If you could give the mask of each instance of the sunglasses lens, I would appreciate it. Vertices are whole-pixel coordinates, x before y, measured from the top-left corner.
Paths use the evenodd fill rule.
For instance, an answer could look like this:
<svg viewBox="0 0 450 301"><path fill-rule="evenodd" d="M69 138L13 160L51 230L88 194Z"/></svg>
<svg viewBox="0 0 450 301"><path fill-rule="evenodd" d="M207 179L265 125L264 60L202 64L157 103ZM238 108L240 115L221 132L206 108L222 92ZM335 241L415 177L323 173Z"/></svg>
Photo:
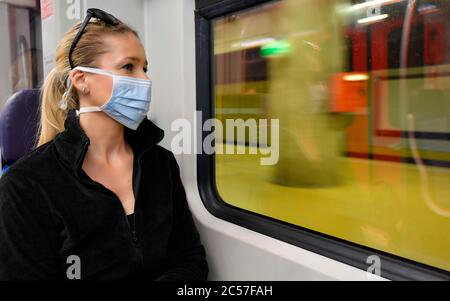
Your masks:
<svg viewBox="0 0 450 301"><path fill-rule="evenodd" d="M120 23L118 19L111 15L101 10L97 9L93 9L91 10L93 17L94 17L103 21L108 24L113 25L117 25Z"/></svg>

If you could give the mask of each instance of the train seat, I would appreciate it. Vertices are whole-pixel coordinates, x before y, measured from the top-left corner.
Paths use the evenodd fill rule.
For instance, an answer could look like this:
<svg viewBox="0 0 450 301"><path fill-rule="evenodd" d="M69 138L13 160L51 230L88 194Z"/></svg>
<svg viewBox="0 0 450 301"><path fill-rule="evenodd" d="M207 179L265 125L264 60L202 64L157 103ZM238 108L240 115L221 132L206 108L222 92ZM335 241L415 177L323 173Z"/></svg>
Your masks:
<svg viewBox="0 0 450 301"><path fill-rule="evenodd" d="M0 115L0 141L1 163L2 168L1 173L5 172L9 166L33 149L36 144L39 118L40 96L40 89L25 89L19 91L14 94L7 100L3 109Z"/></svg>

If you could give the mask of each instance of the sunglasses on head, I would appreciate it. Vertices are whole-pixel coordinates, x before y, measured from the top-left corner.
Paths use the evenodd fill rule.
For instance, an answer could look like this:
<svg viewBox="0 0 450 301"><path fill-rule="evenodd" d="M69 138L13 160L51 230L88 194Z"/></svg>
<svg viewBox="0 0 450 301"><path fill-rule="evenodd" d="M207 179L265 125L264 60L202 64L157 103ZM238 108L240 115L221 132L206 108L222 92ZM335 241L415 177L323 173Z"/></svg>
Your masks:
<svg viewBox="0 0 450 301"><path fill-rule="evenodd" d="M102 10L94 8L88 8L87 11L86 17L81 25L79 30L73 41L70 49L68 58L71 69L75 68L74 67L72 60L72 54L83 33L91 18L96 18L101 20L107 24L110 25L115 26L121 24L120 20L108 13Z"/></svg>

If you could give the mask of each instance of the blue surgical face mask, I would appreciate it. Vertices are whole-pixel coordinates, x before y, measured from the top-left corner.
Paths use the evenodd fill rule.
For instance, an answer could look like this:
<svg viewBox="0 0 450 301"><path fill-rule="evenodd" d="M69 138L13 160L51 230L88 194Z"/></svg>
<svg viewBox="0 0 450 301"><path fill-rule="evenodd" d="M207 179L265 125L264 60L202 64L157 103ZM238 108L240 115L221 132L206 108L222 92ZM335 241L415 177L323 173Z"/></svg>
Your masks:
<svg viewBox="0 0 450 301"><path fill-rule="evenodd" d="M111 76L113 79L113 83L112 94L110 98L106 103L99 107L82 107L77 111L77 115L84 113L102 111L123 125L135 131L145 117L148 111L151 99L151 81L149 80L116 75L109 71L90 67L78 66L74 68L85 72Z"/></svg>

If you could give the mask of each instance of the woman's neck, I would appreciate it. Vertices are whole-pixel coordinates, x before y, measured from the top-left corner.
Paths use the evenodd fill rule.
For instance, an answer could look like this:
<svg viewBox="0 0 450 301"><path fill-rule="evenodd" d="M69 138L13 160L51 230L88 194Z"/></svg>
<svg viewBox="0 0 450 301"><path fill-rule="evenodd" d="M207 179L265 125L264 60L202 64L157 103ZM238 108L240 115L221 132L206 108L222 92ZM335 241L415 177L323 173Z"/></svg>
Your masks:
<svg viewBox="0 0 450 301"><path fill-rule="evenodd" d="M114 120L102 112L94 112L90 113L86 113L80 114L80 125L83 129L90 140L90 145L88 151L88 157L98 162L108 164L108 165L122 155L132 151L124 139L124 126Z"/></svg>

